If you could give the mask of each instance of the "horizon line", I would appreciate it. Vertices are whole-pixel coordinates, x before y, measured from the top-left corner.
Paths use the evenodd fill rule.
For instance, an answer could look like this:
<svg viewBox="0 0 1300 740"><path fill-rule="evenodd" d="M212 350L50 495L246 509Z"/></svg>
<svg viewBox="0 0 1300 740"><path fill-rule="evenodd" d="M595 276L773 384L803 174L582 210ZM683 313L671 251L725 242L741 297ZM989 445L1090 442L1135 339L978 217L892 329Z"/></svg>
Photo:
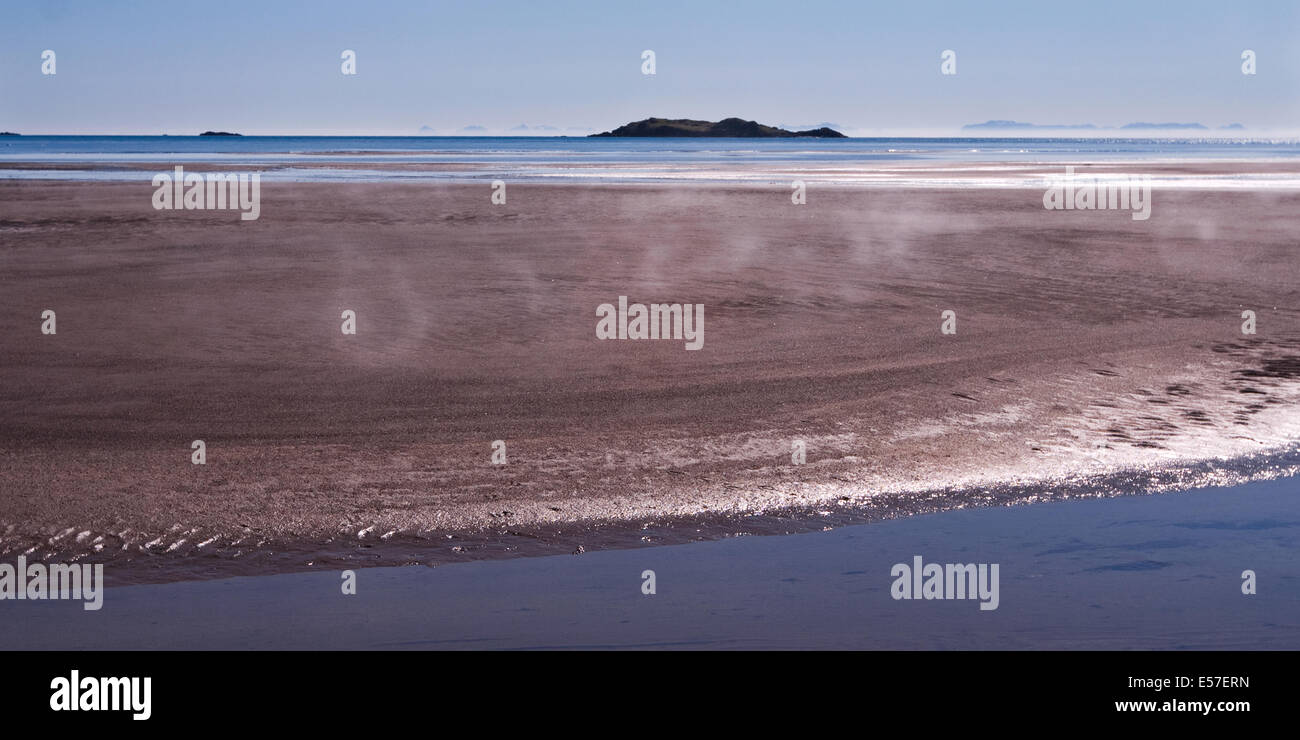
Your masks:
<svg viewBox="0 0 1300 740"><path fill-rule="evenodd" d="M861 135L845 134L841 137L825 137L826 142L841 139L869 140L874 139L998 139L1043 140L1116 139L1142 140L1147 139L1255 140L1300 139L1300 131L1263 131L1247 129L1062 129L1052 132L1035 129L1008 128L997 130L983 129L975 132L890 134L884 133ZM680 139L684 140L721 139L750 140L779 139L824 140L818 137L794 137L631 136L603 137L587 134L462 133L448 134L414 133L410 134L378 133L229 133L221 135L204 135L200 133L28 133L0 130L0 135L21 138L69 138L88 137L111 138L194 138L217 139L280 138L469 139L498 139L507 138L530 139ZM1116 135L1123 130L1127 135Z"/></svg>

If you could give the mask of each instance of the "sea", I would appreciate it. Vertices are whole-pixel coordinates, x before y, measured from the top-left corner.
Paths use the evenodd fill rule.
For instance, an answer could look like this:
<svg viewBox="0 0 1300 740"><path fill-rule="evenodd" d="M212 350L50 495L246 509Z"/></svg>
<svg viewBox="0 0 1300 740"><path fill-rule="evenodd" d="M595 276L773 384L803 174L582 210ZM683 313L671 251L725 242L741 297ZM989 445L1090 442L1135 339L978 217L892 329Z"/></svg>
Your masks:
<svg viewBox="0 0 1300 740"><path fill-rule="evenodd" d="M0 179L147 180L161 168L180 166L257 169L265 180L362 182L491 179L558 182L788 182L791 177L847 185L990 187L1039 186L1042 167L1067 163L1150 164L1258 162L1300 163L1300 139L1211 138L881 138L805 139L510 137L159 136L0 136ZM1298 171L1186 176L1160 184L1199 187L1300 188Z"/></svg>

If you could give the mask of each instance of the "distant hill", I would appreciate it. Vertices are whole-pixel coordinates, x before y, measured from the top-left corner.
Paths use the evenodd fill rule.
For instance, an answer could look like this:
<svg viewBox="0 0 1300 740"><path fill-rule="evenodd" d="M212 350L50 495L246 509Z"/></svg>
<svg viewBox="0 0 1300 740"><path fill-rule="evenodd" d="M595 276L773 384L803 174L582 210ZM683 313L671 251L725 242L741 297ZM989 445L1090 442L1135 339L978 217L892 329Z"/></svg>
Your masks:
<svg viewBox="0 0 1300 740"><path fill-rule="evenodd" d="M986 129L1003 130L1048 129L1059 130L1063 129L1078 130L1096 129L1096 125L1088 124L1044 125L1008 120L991 120L986 122L977 124L970 124L963 126L963 130L977 130Z"/></svg>
<svg viewBox="0 0 1300 740"><path fill-rule="evenodd" d="M1172 130L1207 130L1209 128L1199 123L1151 123L1139 122L1137 123L1130 123L1120 127L1123 129L1149 129Z"/></svg>
<svg viewBox="0 0 1300 740"><path fill-rule="evenodd" d="M981 123L964 125L961 129L972 131L990 130L995 131L1018 131L1035 130L1040 131L1055 130L1095 131L1146 130L1162 131L1209 130L1205 125L1198 123L1156 123L1136 122L1117 127L1100 127L1093 124L1059 124L1047 125L1007 120L992 120ZM1238 130L1246 128L1240 124L1232 124L1231 126L1223 127Z"/></svg>
<svg viewBox="0 0 1300 740"><path fill-rule="evenodd" d="M201 136L210 136L233 137L241 136L243 134L219 131L206 131L198 135Z"/></svg>
<svg viewBox="0 0 1300 740"><path fill-rule="evenodd" d="M20 136L20 134L12 132L4 131L5 132L0 132L0 136Z"/></svg>
<svg viewBox="0 0 1300 740"><path fill-rule="evenodd" d="M714 122L685 119L650 118L630 123L608 132L590 135L594 137L685 137L772 138L808 137L821 138L848 138L843 134L825 127L812 130L795 132L733 117Z"/></svg>

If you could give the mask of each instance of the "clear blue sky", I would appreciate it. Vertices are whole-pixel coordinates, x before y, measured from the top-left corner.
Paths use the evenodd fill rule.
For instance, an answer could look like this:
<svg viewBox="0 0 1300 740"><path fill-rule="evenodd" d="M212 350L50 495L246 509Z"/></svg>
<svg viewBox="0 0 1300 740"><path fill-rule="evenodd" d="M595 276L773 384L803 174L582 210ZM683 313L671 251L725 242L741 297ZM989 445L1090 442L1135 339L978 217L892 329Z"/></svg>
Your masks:
<svg viewBox="0 0 1300 740"><path fill-rule="evenodd" d="M29 133L189 133L218 128L252 134L416 134L422 125L448 135L475 124L500 133L522 124L581 134L653 115L713 119L734 115L792 127L829 122L858 133L952 133L963 124L997 118L1046 123L1200 122L1212 127L1239 121L1253 130L1300 131L1300 4L1294 0L976 2L971 0L886 2L606 0L602 2L279 0L204 2L6 1L0 19L0 129ZM940 51L957 51L958 75L939 75ZM358 76L340 74L342 49L358 52ZM1242 49L1258 53L1258 75L1240 74ZM641 50L657 52L657 75L641 75ZM57 75L40 74L43 49L57 52Z"/></svg>

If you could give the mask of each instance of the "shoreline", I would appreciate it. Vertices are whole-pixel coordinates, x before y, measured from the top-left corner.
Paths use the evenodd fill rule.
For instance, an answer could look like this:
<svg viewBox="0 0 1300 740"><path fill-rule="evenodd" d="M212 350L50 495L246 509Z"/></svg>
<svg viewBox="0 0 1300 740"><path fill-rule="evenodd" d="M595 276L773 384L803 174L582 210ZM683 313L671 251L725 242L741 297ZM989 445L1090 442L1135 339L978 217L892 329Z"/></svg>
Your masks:
<svg viewBox="0 0 1300 740"><path fill-rule="evenodd" d="M0 650L265 650L652 649L1135 650L1291 650L1300 646L1300 569L1292 555L1300 544L1295 478L1168 494L1047 503L1001 510L968 509L780 537L744 537L643 549L413 567L356 567L356 596L341 596L339 570L108 588L100 611L86 612L78 601L0 602ZM920 556L928 562L999 563L999 606L984 612L974 600L902 601L891 599L891 565ZM1240 572L1258 573L1258 594L1242 594ZM640 588L646 570L655 571L656 594L644 595Z"/></svg>
<svg viewBox="0 0 1300 740"><path fill-rule="evenodd" d="M232 578L337 571L345 569L416 566L435 567L454 564L665 547L743 537L782 537L964 510L1031 506L1064 502L1167 495L1291 480L1300 474L1300 444L1289 449L1243 456L1235 459L1192 461L1178 467L1121 470L1096 476L1057 481L1009 481L989 486L830 497L821 501L748 511L702 512L659 518L651 517L512 524L469 530L444 529L420 533L380 533L371 527L364 535L270 540L244 551L226 542L208 543L205 548L172 547L174 540L149 547L132 547L132 552L109 559L89 550L64 549L41 562L105 564L107 586L194 583Z"/></svg>
<svg viewBox="0 0 1300 740"><path fill-rule="evenodd" d="M1231 190L1287 193L1300 190L1300 167L1295 158L1257 159L1062 159L1051 161L990 160L986 161L882 159L845 162L778 158L760 163L620 160L600 161L531 160L524 156L498 160L468 158L442 159L431 153L407 162L375 161L374 155L305 153L301 154L231 156L177 154L168 158L148 159L133 155L123 159L79 160L73 155L30 161L0 156L0 182L127 183L148 181L158 172L169 173L178 165L198 174L237 171L256 173L268 183L355 185L484 185L499 178L517 186L716 189L723 187L742 189L788 188L793 180L813 186L848 191L897 188L910 190L987 189L1040 190L1061 178L1066 167L1074 168L1076 177L1123 178L1137 175L1159 190Z"/></svg>

